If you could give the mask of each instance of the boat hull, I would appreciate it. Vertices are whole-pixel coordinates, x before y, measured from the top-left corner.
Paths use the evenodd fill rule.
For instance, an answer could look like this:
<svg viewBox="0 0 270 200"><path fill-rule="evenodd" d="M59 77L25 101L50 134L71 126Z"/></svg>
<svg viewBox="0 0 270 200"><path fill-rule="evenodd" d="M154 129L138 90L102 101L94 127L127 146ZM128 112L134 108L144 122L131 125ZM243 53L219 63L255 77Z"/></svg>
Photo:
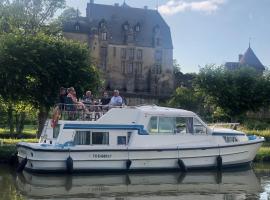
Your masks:
<svg viewBox="0 0 270 200"><path fill-rule="evenodd" d="M30 146L21 144L18 145L18 157L20 162L27 157L27 162L25 166L25 170L33 172L45 173L52 172L64 172L68 171L67 158L72 158L72 171L81 172L99 172L132 171L177 170L201 169L223 167L221 168L232 167L249 164L254 158L263 141L255 141L242 144L212 147L198 147L190 148L180 147L172 149L99 149L73 149L73 147L58 149L34 148ZM221 166L218 166L217 158L221 156Z"/></svg>

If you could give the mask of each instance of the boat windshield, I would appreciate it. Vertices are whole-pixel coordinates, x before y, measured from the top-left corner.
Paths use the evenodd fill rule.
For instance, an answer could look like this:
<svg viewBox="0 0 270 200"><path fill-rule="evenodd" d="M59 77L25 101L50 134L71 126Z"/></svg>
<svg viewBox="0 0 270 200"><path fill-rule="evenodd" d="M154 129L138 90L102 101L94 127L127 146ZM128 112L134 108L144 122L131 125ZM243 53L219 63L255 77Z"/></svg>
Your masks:
<svg viewBox="0 0 270 200"><path fill-rule="evenodd" d="M179 133L183 134L187 133L198 134L205 134L207 133L207 129L197 118L189 117L161 117L153 116L152 118L151 116L148 126L148 132L151 134L175 134Z"/></svg>

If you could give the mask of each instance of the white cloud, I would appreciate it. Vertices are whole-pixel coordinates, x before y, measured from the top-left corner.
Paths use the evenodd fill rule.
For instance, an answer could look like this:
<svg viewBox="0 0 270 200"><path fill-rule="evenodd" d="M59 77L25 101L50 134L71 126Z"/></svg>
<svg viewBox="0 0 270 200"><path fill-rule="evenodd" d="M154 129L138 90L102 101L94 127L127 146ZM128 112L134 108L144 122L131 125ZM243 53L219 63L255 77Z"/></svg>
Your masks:
<svg viewBox="0 0 270 200"><path fill-rule="evenodd" d="M159 6L158 10L159 10L160 13L167 15L172 15L177 13L182 12L189 10L194 11L199 11L207 13L211 13L217 10L221 5L225 3L225 0L203 0L197 1L177 0L169 0L166 4Z"/></svg>

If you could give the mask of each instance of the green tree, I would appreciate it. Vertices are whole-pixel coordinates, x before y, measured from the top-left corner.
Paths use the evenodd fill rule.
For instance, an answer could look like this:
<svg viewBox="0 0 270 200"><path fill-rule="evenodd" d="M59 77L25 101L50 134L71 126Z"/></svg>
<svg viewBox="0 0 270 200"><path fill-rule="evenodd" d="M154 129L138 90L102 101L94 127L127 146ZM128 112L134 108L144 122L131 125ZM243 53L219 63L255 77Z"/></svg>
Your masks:
<svg viewBox="0 0 270 200"><path fill-rule="evenodd" d="M199 112L202 104L201 103L203 98L200 93L196 92L193 88L179 87L178 87L172 97L169 101L168 103L169 105L170 106L178 108L190 110L195 112Z"/></svg>
<svg viewBox="0 0 270 200"><path fill-rule="evenodd" d="M174 59L173 62L174 73L175 87L184 87L191 88L193 87L193 83L196 77L196 74L194 73L188 73L184 74L181 70L180 64L178 64L176 59Z"/></svg>
<svg viewBox="0 0 270 200"><path fill-rule="evenodd" d="M99 75L95 67L94 68L91 64L90 54L88 49L85 45L68 40L41 34L32 35L10 34L5 34L0 37L0 86L1 84L0 93L4 100L12 102L21 101L25 101L30 103L36 107L39 111L39 133L40 133L47 118L50 107L56 103L60 86L74 86L79 94L88 89L95 91L99 84Z"/></svg>
<svg viewBox="0 0 270 200"><path fill-rule="evenodd" d="M206 96L209 96L211 103L223 110L225 115L231 116L233 121L234 121L242 115L249 111L257 111L264 105L270 102L269 96L270 90L269 91L270 85L269 76L262 76L253 69L252 68L244 67L238 69L232 70L228 70L222 66L207 66L201 69L196 80L196 88L200 91Z"/></svg>
<svg viewBox="0 0 270 200"><path fill-rule="evenodd" d="M0 32L19 32L25 34L31 33L36 33L44 29L48 30L47 29L49 22L51 22L57 10L65 8L65 0L12 0L14 1L6 0L0 0Z"/></svg>

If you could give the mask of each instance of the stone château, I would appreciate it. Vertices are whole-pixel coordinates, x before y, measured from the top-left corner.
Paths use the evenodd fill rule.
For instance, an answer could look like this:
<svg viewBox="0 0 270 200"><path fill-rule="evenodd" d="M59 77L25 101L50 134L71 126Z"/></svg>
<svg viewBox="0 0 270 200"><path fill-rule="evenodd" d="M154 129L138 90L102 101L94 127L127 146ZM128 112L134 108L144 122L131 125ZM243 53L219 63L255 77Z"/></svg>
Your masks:
<svg viewBox="0 0 270 200"><path fill-rule="evenodd" d="M157 10L153 10L146 7L142 8L135 8L128 6L125 2L121 5L117 4L113 5L104 5L96 3L92 0L87 4L86 17L78 17L69 21L64 24L64 37L88 44L91 51L91 55L96 65L100 70L105 81L105 89L109 90L118 89L125 93L125 97L140 97L140 99L157 99L167 97L171 95L174 87L173 64L173 46L169 27ZM140 101L139 103L149 103L149 101Z"/></svg>

